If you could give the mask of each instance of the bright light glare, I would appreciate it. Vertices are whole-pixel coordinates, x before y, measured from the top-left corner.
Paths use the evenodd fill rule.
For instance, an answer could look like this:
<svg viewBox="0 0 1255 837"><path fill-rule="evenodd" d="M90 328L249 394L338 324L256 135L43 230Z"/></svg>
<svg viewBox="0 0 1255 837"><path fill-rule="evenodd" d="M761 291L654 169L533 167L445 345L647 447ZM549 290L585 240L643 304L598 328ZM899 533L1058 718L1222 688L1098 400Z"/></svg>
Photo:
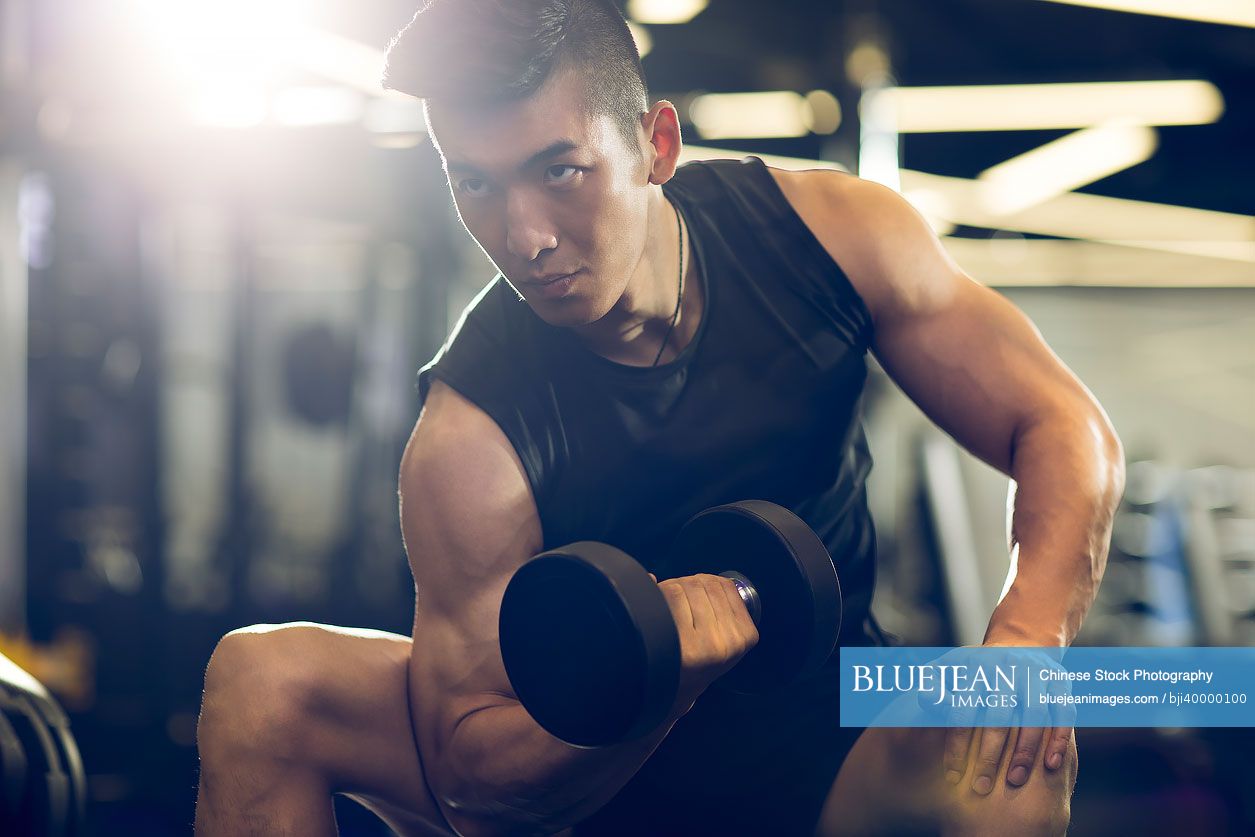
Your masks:
<svg viewBox="0 0 1255 837"><path fill-rule="evenodd" d="M709 0L629 0L627 7L628 17L637 22L649 24L678 24L688 22L705 9Z"/></svg>
<svg viewBox="0 0 1255 837"><path fill-rule="evenodd" d="M286 126L297 127L354 123L361 119L365 110L361 94L344 86L296 86L279 90L274 96L271 103L271 116L275 123Z"/></svg>
<svg viewBox="0 0 1255 837"><path fill-rule="evenodd" d="M367 131L380 134L398 134L425 133L426 127L422 106L417 99L410 97L405 101L387 98L370 101L367 105L363 120L363 126Z"/></svg>
<svg viewBox="0 0 1255 837"><path fill-rule="evenodd" d="M900 175L900 134L897 123L897 116L891 100L887 94L892 88L872 87L866 88L859 101L860 128L858 176L882 184L898 192L902 191Z"/></svg>
<svg viewBox="0 0 1255 837"><path fill-rule="evenodd" d="M957 227L954 223L948 220L952 210L945 196L934 190L926 189L917 189L904 192L903 196L925 219L937 235L942 236L949 235Z"/></svg>
<svg viewBox="0 0 1255 837"><path fill-rule="evenodd" d="M265 91L259 87L244 85L232 85L224 83L203 88L189 100L187 107L189 115L198 123L208 126L224 128L251 128L265 121L268 111L268 99Z"/></svg>
<svg viewBox="0 0 1255 837"><path fill-rule="evenodd" d="M876 96L896 111L897 130L902 133L1086 128L1115 119L1146 125L1189 125L1215 122L1225 110L1220 91L1210 82L1199 80L1008 85L987 85L887 88Z"/></svg>
<svg viewBox="0 0 1255 837"><path fill-rule="evenodd" d="M1049 2L1189 20L1246 27L1255 27L1255 4L1248 0L1046 0Z"/></svg>
<svg viewBox="0 0 1255 837"><path fill-rule="evenodd" d="M809 130L817 134L830 134L835 132L840 125L842 117L841 107L837 98L831 93L825 90L814 90L805 95L805 108L803 112L803 119Z"/></svg>
<svg viewBox="0 0 1255 837"><path fill-rule="evenodd" d="M977 176L982 185L981 199L986 209L997 214L1010 214L1094 182L1147 160L1157 148L1157 134L1153 128L1135 125L1109 124L1074 132L990 168Z"/></svg>
<svg viewBox="0 0 1255 837"><path fill-rule="evenodd" d="M1071 192L1060 195L1011 215L994 214L984 207L981 182L903 169L902 180L905 191L930 189L945 197L949 219L957 223L977 227L1097 241L1156 250L1255 263L1255 218L1240 214Z"/></svg>
<svg viewBox="0 0 1255 837"><path fill-rule="evenodd" d="M139 22L158 57L162 72L171 78L187 102L191 116L200 123L226 127L246 127L263 122L271 108L277 123L292 125L347 121L349 110L361 108L348 100L360 98L345 90L334 103L331 94L323 93L316 105L308 94L279 91L297 69L377 97L402 96L382 89L380 83L384 62L382 50L309 26L302 18L303 3L298 0L128 0L131 19Z"/></svg>
<svg viewBox="0 0 1255 837"><path fill-rule="evenodd" d="M132 18L146 29L151 43L160 52L166 67L179 75L184 82L229 86L264 86L274 80L281 69L280 48L285 38L291 37L291 28L298 19L299 4L290 0L129 0L133 8Z"/></svg>
<svg viewBox="0 0 1255 837"><path fill-rule="evenodd" d="M291 37L280 40L276 45L283 59L292 65L323 77L352 87L373 96L413 101L413 97L397 91L382 89L380 81L385 61L383 51L377 48L333 33L297 25Z"/></svg>
<svg viewBox="0 0 1255 837"><path fill-rule="evenodd" d="M1051 239L1022 239L1011 234L990 238L946 237L944 241L945 248L965 272L984 284L1003 287L1026 286L1180 287L1251 287L1255 278L1249 263L1103 242Z"/></svg>
<svg viewBox="0 0 1255 837"><path fill-rule="evenodd" d="M718 139L762 137L797 137L809 134L810 108L801 95L791 91L700 95L694 99L689 110L689 118L705 139Z"/></svg>

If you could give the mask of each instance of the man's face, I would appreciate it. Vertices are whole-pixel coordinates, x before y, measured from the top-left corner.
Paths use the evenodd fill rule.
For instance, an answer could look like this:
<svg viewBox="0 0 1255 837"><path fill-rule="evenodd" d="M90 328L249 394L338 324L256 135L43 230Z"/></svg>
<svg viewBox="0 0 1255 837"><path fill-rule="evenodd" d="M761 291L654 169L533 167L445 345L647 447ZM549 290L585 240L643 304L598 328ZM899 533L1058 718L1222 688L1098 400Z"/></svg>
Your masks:
<svg viewBox="0 0 1255 837"><path fill-rule="evenodd" d="M429 117L445 161L450 187L462 222L494 264L543 320L558 326L583 325L600 319L617 303L642 257L647 232L649 171L641 147L629 148L609 114L590 113L580 74L561 70L529 99L500 105L477 107L429 102ZM554 281L554 276L575 275Z"/></svg>

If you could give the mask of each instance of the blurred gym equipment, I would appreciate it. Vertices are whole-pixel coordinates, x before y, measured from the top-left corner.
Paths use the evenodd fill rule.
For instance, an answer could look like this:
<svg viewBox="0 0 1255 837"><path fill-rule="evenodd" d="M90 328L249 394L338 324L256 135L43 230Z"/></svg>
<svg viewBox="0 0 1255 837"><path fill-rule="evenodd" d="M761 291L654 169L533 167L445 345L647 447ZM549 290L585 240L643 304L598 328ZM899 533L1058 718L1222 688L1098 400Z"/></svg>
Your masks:
<svg viewBox="0 0 1255 837"><path fill-rule="evenodd" d="M41 683L0 654L0 832L11 837L69 837L84 834L86 785L82 762L65 713Z"/></svg>

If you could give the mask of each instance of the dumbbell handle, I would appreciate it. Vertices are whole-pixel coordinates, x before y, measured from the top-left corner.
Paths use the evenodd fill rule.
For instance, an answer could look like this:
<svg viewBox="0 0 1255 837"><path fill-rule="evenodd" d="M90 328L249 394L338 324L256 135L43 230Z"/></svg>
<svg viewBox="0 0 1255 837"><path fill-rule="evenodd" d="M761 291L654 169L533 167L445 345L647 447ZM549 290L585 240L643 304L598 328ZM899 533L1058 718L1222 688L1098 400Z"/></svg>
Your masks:
<svg viewBox="0 0 1255 837"><path fill-rule="evenodd" d="M757 590L747 577L737 571L724 571L718 575L729 578L733 581L755 625L759 625L761 618L761 601Z"/></svg>

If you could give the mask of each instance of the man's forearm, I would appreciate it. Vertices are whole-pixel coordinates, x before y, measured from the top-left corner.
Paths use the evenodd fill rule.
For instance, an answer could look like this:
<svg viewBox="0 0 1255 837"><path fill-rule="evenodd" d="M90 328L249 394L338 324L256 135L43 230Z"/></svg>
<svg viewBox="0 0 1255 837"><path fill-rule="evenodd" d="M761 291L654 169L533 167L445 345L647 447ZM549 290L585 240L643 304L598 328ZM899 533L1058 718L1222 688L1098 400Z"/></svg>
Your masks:
<svg viewBox="0 0 1255 837"><path fill-rule="evenodd" d="M655 731L640 739L604 748L580 749L566 745L545 732L517 701L476 711L462 720L447 746L441 771L447 791L435 793L444 814L463 835L536 833L551 834L583 820L604 805L633 777L682 714L677 712Z"/></svg>
<svg viewBox="0 0 1255 837"><path fill-rule="evenodd" d="M1012 519L1010 584L994 611L985 638L986 643L1065 646L1073 641L1093 601L1105 568L1113 517L1124 486L1123 453L1118 439L1104 415L1098 409L1040 420L1018 435L1014 445L1011 474L1015 482L1014 509Z"/></svg>

